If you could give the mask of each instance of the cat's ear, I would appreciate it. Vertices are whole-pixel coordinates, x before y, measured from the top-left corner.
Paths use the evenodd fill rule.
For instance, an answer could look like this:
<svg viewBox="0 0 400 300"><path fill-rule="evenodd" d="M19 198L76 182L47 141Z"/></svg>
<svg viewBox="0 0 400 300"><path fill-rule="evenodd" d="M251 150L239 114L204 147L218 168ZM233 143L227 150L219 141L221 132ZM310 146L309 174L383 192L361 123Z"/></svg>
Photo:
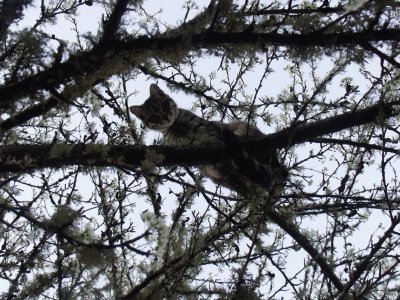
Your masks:
<svg viewBox="0 0 400 300"><path fill-rule="evenodd" d="M150 96L153 97L159 97L165 95L165 93L158 87L159 86L155 84L151 84L150 87Z"/></svg>
<svg viewBox="0 0 400 300"><path fill-rule="evenodd" d="M141 118L142 118L143 114L143 107L141 106L130 106L129 109L136 117Z"/></svg>

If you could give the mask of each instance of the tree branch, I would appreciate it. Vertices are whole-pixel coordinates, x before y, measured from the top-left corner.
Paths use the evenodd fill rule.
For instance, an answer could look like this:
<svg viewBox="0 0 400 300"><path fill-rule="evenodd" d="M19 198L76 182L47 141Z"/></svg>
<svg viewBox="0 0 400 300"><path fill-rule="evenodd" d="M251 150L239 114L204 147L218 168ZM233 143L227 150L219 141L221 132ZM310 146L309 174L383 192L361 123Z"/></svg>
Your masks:
<svg viewBox="0 0 400 300"><path fill-rule="evenodd" d="M393 220L391 225L386 231L380 239L372 246L369 254L357 264L354 271L350 274L350 278L349 282L345 285L341 291L340 296L337 298L340 300L346 299L348 297L350 289L353 287L363 272L365 272L370 265L372 260L377 252L382 249L382 246L385 241L390 238L390 235L394 232L395 228L400 222L400 214L397 214Z"/></svg>
<svg viewBox="0 0 400 300"><path fill-rule="evenodd" d="M110 16L106 22L105 23L103 31L103 34L99 42L98 46L102 47L103 45L113 39L115 39L115 35L119 27L121 19L124 13L126 12L128 4L129 4L129 0L119 0L115 5L113 10Z"/></svg>
<svg viewBox="0 0 400 300"><path fill-rule="evenodd" d="M3 132L22 124L36 117L40 116L44 114L48 111L57 106L59 102L55 97L51 97L41 103L31 106L19 112L5 120L0 123L0 132Z"/></svg>
<svg viewBox="0 0 400 300"><path fill-rule="evenodd" d="M390 63L394 66L398 68L400 68L400 63L395 60L395 58L388 55L381 51L380 50L369 43L367 42L366 42L361 45L365 48L365 49L370 51L375 54L382 59L385 60Z"/></svg>
<svg viewBox="0 0 400 300"><path fill-rule="evenodd" d="M24 7L25 6L29 5L32 1L33 0L21 0L17 1L13 0L4 0L0 2L0 40L3 40L5 38L6 32L8 28L12 23L14 20L20 18L22 15L22 11Z"/></svg>
<svg viewBox="0 0 400 300"><path fill-rule="evenodd" d="M280 227L294 239L311 257L318 265L321 269L322 273L328 278L329 278L338 291L342 291L344 287L342 283L339 278L335 274L333 269L329 266L325 258L318 252L304 235L292 224L286 220L286 217L272 210L268 210L267 215L270 219Z"/></svg>
<svg viewBox="0 0 400 300"><path fill-rule="evenodd" d="M68 144L49 144L47 145L8 145L0 147L0 172L21 172L34 169L47 168L58 168L71 165L128 167L130 168L143 167L143 161L152 166L165 166L178 165L187 166L218 162L232 156L229 149L222 147L196 146L185 147L177 146L152 146L130 145ZM368 108L354 111L300 126L285 129L261 139L255 139L244 142L244 147L253 153L270 151L275 149L288 147L314 139L319 136L334 133L342 130L376 121L380 118L384 119L398 114L394 106L400 105L400 101L385 103L379 103Z"/></svg>
<svg viewBox="0 0 400 300"><path fill-rule="evenodd" d="M327 134L331 134L349 128L379 121L399 114L398 106L400 105L400 100L386 103L380 102L367 108L348 112L332 117L292 128L287 128L276 133L270 135L260 141L253 140L245 143L246 147L253 148L251 147L267 146L271 147L271 144L278 148L283 148L308 141Z"/></svg>
<svg viewBox="0 0 400 300"><path fill-rule="evenodd" d="M341 5L334 7L326 7L304 8L293 8L285 9L287 8L275 9L271 9L251 10L244 13L244 14L250 16L271 15L275 15L298 14L311 14L316 13L323 14L340 13L345 11L344 7Z"/></svg>
<svg viewBox="0 0 400 300"><path fill-rule="evenodd" d="M370 150L375 150L388 152L393 153L400 155L400 150L392 148L377 144L372 144L361 142L354 141L350 140L344 140L329 138L317 138L312 140L309 142L324 144L332 144L347 145L355 147L358 147Z"/></svg>
<svg viewBox="0 0 400 300"><path fill-rule="evenodd" d="M78 79L99 70L104 69L100 74L103 79L107 78L117 72L121 72L131 67L124 59L135 59L138 64L156 53L171 51L175 54L177 48L187 51L196 50L200 48L213 48L225 45L253 45L261 50L265 44L305 48L318 46L329 47L352 47L374 41L398 40L400 35L400 29L383 29L372 31L333 33L325 33L317 32L305 34L290 33L284 34L274 32L270 33L230 32L229 33L215 32L206 32L198 34L150 37L142 36L123 41L113 40L99 47L94 47L91 51L73 55L66 61L11 85L0 87L0 106L4 106L13 102L22 97L27 96L39 90L64 84L72 79Z"/></svg>

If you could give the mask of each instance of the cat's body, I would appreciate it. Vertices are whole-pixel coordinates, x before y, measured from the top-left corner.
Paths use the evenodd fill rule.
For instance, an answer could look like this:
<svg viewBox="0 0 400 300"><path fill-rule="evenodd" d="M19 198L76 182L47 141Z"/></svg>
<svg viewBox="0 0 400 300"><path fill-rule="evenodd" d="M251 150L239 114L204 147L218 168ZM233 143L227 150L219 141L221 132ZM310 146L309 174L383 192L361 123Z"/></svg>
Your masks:
<svg viewBox="0 0 400 300"><path fill-rule="evenodd" d="M226 145L232 154L230 158L213 165L206 164L199 167L202 174L211 179L216 183L242 193L261 188L268 190L277 183L283 181L286 176L275 152L267 153L257 160L251 157L248 152L242 147L241 142L249 138L260 138L264 136L257 128L240 121L225 123L205 120L189 111L178 108L175 102L156 85L152 84L150 88L150 97L141 106L131 106L130 111L138 117L148 128L162 132L167 143L174 145L203 145L222 146Z"/></svg>

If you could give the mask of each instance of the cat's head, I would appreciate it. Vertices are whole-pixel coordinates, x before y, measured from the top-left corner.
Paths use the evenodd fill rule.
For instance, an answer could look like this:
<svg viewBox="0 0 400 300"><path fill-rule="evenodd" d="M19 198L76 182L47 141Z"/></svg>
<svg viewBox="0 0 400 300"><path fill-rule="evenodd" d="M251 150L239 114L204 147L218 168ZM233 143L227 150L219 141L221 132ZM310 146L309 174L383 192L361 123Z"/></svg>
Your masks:
<svg viewBox="0 0 400 300"><path fill-rule="evenodd" d="M169 128L173 124L176 119L178 113L178 109L176 103L167 95L155 84L150 84L150 97L141 105L136 106L132 106L129 108L132 113L142 121L145 126L149 128L154 130L163 131Z"/></svg>

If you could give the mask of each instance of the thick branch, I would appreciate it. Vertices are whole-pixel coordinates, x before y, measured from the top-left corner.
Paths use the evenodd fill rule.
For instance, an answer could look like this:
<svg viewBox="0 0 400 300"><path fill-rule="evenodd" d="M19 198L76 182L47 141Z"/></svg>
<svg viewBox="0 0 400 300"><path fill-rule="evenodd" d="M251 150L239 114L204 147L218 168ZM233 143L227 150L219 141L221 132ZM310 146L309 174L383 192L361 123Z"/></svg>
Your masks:
<svg viewBox="0 0 400 300"><path fill-rule="evenodd" d="M332 7L329 6L325 7L298 8L288 8L268 9L268 8L257 10L251 10L245 13L245 15L278 15L295 14L299 15L304 14L312 14L316 13L321 14L336 14L346 12L346 9L344 5L339 4L338 6ZM392 8L399 7L400 5L399 3L393 3L395 2L386 5Z"/></svg>
<svg viewBox="0 0 400 300"><path fill-rule="evenodd" d="M293 8L285 9L287 8L275 9L270 9L252 10L245 12L245 15L251 15L249 16L256 15L258 16L263 15L276 15L283 14L281 15L292 14L309 14L318 13L322 14L339 13L346 11L345 10L343 6L340 5L336 7L326 7L304 8Z"/></svg>
<svg viewBox="0 0 400 300"><path fill-rule="evenodd" d="M71 104L73 100L85 93L88 89L95 85L97 80L95 76L87 76L86 78L78 83L65 88L63 92L59 95L54 89L51 93L50 97L44 101L40 102L25 109L0 122L0 132L5 131L20 125L32 119L43 115L50 110L59 106L63 104Z"/></svg>
<svg viewBox="0 0 400 300"><path fill-rule="evenodd" d="M27 96L39 90L64 84L72 79L78 79L103 68L107 69L99 79L104 79L129 67L128 63L122 61L123 56L137 58L140 53L140 61L156 54L171 51L175 53L177 48L186 47L185 51L196 50L200 48L213 48L226 45L254 45L262 50L263 46L268 44L295 47L311 47L315 46L328 47L347 47L364 44L373 41L395 41L399 39L400 29L384 29L373 31L333 33L323 33L319 32L307 34L260 33L238 32L223 33L215 32L205 32L200 34L151 37L144 36L124 41L111 41L90 51L75 55L65 62L11 85L0 87L0 105L4 106L22 97ZM118 57L121 62L113 61Z"/></svg>
<svg viewBox="0 0 400 300"><path fill-rule="evenodd" d="M228 155L224 148L209 149L202 147L179 148L174 146L138 146L87 144L79 144L75 145L63 144L54 144L52 145L9 145L0 147L0 172L18 172L32 169L49 168L58 168L71 165L128 167L133 168L151 164L160 166L183 165L196 165L206 162L215 163L221 160Z"/></svg>
<svg viewBox="0 0 400 300"><path fill-rule="evenodd" d="M187 166L218 162L233 155L225 147L193 146L189 147L169 146L154 146L79 144L75 145L59 144L53 145L9 145L0 147L0 172L17 172L48 167L55 168L72 165L128 167L140 167L144 165L165 166L178 165ZM265 152L272 149L284 148L308 141L323 135L337 132L341 130L387 118L396 114L395 106L400 105L400 101L383 104L379 103L368 108L347 113L293 128L289 128L268 136L262 139L248 141L243 144L247 149L257 152Z"/></svg>
<svg viewBox="0 0 400 300"><path fill-rule="evenodd" d="M367 108L348 112L332 117L292 128L288 128L268 136L260 141L250 141L246 143L246 147L252 148L253 147L265 146L269 147L272 145L277 148L283 148L308 141L327 134L331 134L342 130L361 125L379 121L399 114L400 99L389 103L379 103Z"/></svg>
<svg viewBox="0 0 400 300"><path fill-rule="evenodd" d="M382 151L390 153L394 153L400 155L400 150L389 147L387 147L383 145L376 144L372 144L361 142L354 141L350 140L344 140L329 138L317 138L311 141L311 142L315 143L326 144L331 144L348 145L350 146L362 148L370 150L375 150Z"/></svg>

